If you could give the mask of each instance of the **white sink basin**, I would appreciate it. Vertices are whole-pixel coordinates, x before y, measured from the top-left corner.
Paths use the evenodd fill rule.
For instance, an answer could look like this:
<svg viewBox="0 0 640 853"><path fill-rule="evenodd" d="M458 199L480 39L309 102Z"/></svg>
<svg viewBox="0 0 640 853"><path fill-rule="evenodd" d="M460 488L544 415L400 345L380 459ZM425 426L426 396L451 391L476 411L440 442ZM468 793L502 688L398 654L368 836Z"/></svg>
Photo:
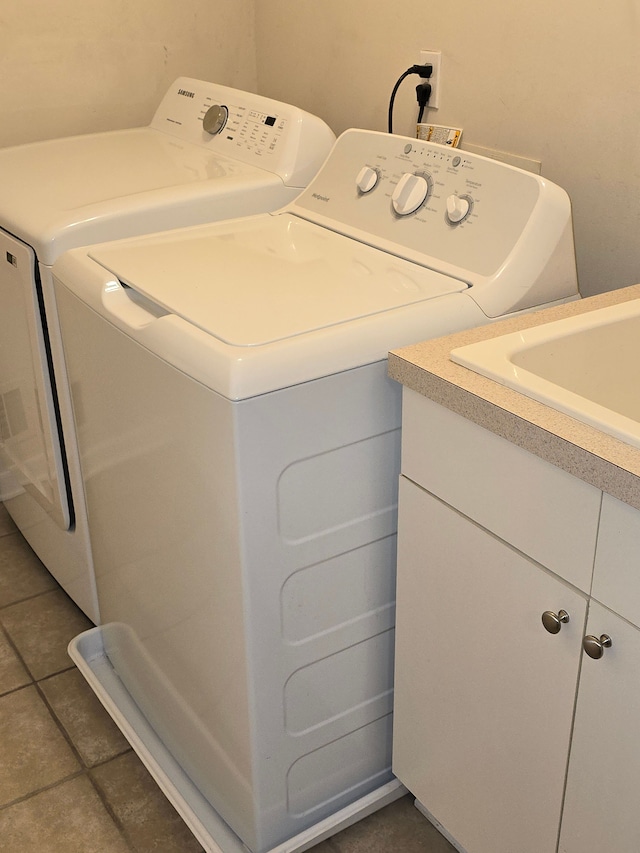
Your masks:
<svg viewBox="0 0 640 853"><path fill-rule="evenodd" d="M634 446L640 447L640 300L633 300L456 349L449 354L453 361L575 418Z"/></svg>

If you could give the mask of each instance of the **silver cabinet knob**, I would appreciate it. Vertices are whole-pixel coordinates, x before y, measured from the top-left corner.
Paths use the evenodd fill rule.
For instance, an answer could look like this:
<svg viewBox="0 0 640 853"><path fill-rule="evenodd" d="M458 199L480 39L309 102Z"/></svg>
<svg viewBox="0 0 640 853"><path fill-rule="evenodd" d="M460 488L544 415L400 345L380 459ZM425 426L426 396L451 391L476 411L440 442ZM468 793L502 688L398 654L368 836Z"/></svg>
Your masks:
<svg viewBox="0 0 640 853"><path fill-rule="evenodd" d="M545 611L542 615L542 622L545 629L552 634L556 634L561 630L562 624L570 622L570 617L567 611L561 609L557 613L550 611Z"/></svg>
<svg viewBox="0 0 640 853"><path fill-rule="evenodd" d="M603 656L605 648L610 648L612 645L612 641L610 635L602 634L599 638L593 635L588 635L583 638L583 649L592 659L599 659Z"/></svg>

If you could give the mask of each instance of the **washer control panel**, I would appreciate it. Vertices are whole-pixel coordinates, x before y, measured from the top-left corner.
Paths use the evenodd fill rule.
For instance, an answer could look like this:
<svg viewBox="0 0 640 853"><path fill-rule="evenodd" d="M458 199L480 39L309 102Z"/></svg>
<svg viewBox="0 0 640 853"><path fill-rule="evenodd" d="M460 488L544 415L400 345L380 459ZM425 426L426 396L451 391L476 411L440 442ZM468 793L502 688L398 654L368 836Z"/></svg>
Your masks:
<svg viewBox="0 0 640 853"><path fill-rule="evenodd" d="M419 262L432 264L435 260L484 275L494 273L509 255L539 208L544 187L550 184L538 176L488 158L429 142L369 131L348 130L339 138L323 168L293 206L300 215ZM566 196L561 189L551 185L557 192Z"/></svg>
<svg viewBox="0 0 640 853"><path fill-rule="evenodd" d="M187 142L196 144L220 155L224 155L278 174L290 185L305 186L323 162L335 140L334 134L322 120L293 106L249 93L190 78L178 78L166 93L151 122L151 127Z"/></svg>

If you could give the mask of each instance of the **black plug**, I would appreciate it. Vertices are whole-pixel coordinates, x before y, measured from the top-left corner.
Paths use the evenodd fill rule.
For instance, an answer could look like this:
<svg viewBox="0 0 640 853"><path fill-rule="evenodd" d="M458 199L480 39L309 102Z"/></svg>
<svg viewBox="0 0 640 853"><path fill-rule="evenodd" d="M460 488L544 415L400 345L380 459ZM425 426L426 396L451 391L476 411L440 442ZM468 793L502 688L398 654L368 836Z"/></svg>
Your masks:
<svg viewBox="0 0 640 853"><path fill-rule="evenodd" d="M416 86L416 94L419 107L417 122L419 125L422 120L425 108L429 101L432 90L432 85L428 82L424 81Z"/></svg>
<svg viewBox="0 0 640 853"><path fill-rule="evenodd" d="M422 79L428 79L432 76L433 68L432 64L425 64L423 65L413 65L410 70L410 73L414 73L418 74Z"/></svg>
<svg viewBox="0 0 640 853"><path fill-rule="evenodd" d="M428 82L422 82L416 86L416 93L418 105L422 110L428 103L431 95L432 89L432 85Z"/></svg>

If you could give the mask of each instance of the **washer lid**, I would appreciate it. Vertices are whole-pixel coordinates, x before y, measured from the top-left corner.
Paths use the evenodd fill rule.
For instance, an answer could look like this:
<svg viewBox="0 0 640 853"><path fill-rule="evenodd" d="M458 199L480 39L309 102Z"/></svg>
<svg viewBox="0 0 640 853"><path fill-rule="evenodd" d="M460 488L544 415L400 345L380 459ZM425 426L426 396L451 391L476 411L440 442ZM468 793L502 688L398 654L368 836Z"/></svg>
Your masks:
<svg viewBox="0 0 640 853"><path fill-rule="evenodd" d="M89 255L117 278L171 314L176 314L229 346L256 347L467 289L466 283L389 254L285 213L185 229L151 237L91 247Z"/></svg>

